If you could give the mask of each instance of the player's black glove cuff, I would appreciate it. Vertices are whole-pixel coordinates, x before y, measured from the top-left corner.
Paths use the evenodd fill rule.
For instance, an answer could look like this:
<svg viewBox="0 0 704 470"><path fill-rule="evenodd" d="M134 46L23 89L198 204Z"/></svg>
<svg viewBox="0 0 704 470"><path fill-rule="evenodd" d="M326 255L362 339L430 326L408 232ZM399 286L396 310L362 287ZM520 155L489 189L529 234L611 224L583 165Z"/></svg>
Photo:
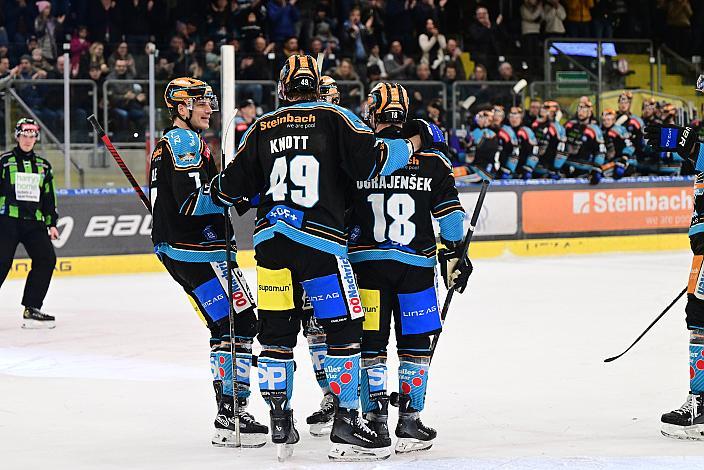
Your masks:
<svg viewBox="0 0 704 470"><path fill-rule="evenodd" d="M681 156L687 158L694 159L694 155L695 145L698 141L698 128L689 126L681 127L681 126L658 124L650 124L644 130L644 136L650 146L659 151L666 152L676 152Z"/></svg>
<svg viewBox="0 0 704 470"><path fill-rule="evenodd" d="M416 150L436 149L441 151L446 155L450 152L443 132L438 126L423 119L413 119L404 123L402 130L402 138L409 138L418 135L421 140L421 149Z"/></svg>
<svg viewBox="0 0 704 470"><path fill-rule="evenodd" d="M445 247L438 250L438 261L440 265L441 275L447 289L455 289L459 294L463 293L467 285L469 278L473 271L473 266L469 258L466 255L463 260L460 260L464 244L461 242L449 242L445 240L441 240Z"/></svg>

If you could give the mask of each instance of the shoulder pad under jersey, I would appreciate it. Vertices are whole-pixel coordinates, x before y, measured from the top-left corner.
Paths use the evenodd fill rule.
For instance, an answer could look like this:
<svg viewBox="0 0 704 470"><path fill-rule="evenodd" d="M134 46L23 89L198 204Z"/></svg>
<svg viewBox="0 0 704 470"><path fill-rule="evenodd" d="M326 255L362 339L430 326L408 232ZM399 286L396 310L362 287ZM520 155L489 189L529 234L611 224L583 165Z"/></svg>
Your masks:
<svg viewBox="0 0 704 470"><path fill-rule="evenodd" d="M524 139L528 141L530 145L537 145L537 139L535 135L535 134L531 128L526 126L522 126L519 130L519 132L522 132L524 136Z"/></svg>
<svg viewBox="0 0 704 470"><path fill-rule="evenodd" d="M333 112L341 116L346 123L356 131L362 133L374 133L359 117L349 110L341 106L323 101L315 101L311 102L298 103L285 108L280 108L277 113L285 109L300 109L321 110L325 110Z"/></svg>
<svg viewBox="0 0 704 470"><path fill-rule="evenodd" d="M491 129L487 128L476 128L472 130L471 135L474 141L478 143L484 139L489 139L494 138L496 134Z"/></svg>
<svg viewBox="0 0 704 470"><path fill-rule="evenodd" d="M442 152L436 149L430 149L416 152L416 154L425 158L432 158L434 157L440 160L448 169L452 169L452 164L448 157Z"/></svg>
<svg viewBox="0 0 704 470"><path fill-rule="evenodd" d="M510 140L513 145L517 145L518 141L516 134L512 127L508 125L503 125L501 129L503 131L507 134Z"/></svg>
<svg viewBox="0 0 704 470"><path fill-rule="evenodd" d="M168 143L172 152L174 167L181 170L200 166L202 158L201 153L201 140L199 135L195 131L178 128L174 128L167 132L163 137Z"/></svg>
<svg viewBox="0 0 704 470"><path fill-rule="evenodd" d="M639 116L633 115L632 115L628 121L628 125L630 125L637 129L643 129L645 126L644 121Z"/></svg>
<svg viewBox="0 0 704 470"><path fill-rule="evenodd" d="M610 130L617 134L620 138L624 139L629 137L629 133L627 129L625 127L615 124Z"/></svg>
<svg viewBox="0 0 704 470"><path fill-rule="evenodd" d="M566 139L566 132L564 127L558 122L552 122L550 125L559 139Z"/></svg>
<svg viewBox="0 0 704 470"><path fill-rule="evenodd" d="M600 127L598 125L594 124L588 124L586 129L590 129L594 134L594 139L598 142L602 142L604 141L603 134Z"/></svg>

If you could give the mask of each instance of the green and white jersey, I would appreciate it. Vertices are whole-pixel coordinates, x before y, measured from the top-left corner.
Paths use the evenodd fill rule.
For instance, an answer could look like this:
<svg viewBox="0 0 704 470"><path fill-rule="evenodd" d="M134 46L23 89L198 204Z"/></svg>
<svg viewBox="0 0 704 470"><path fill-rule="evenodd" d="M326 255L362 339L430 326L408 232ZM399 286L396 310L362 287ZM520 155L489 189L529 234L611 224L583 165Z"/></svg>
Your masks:
<svg viewBox="0 0 704 470"><path fill-rule="evenodd" d="M19 219L40 221L49 227L56 226L58 218L56 207L56 194L54 188L53 175L50 163L33 152L26 153L16 147L11 151L0 155L0 216L10 217Z"/></svg>

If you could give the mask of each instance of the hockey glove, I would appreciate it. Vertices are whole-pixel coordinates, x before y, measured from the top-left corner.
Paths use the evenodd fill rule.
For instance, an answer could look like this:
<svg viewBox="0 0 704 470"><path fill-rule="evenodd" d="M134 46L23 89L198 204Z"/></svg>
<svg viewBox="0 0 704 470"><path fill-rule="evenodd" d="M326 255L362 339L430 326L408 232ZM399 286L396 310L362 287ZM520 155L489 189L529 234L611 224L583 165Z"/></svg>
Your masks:
<svg viewBox="0 0 704 470"><path fill-rule="evenodd" d="M652 124L645 127L645 138L650 146L657 150L665 152L675 152L686 158L692 158L695 145L698 140L697 133L697 129L689 126L683 127L672 125Z"/></svg>
<svg viewBox="0 0 704 470"><path fill-rule="evenodd" d="M473 266L470 260L467 256L460 261L461 252L463 247L463 242L450 242L443 240L442 241L446 248L441 248L438 252L438 261L440 265L441 272L446 288L450 289L454 288L459 294L463 293L467 285L470 276L473 270Z"/></svg>
<svg viewBox="0 0 704 470"><path fill-rule="evenodd" d="M430 123L422 119L413 119L403 124L402 133L403 138L409 138L419 134L421 141L421 150L434 149L439 150L446 155L449 154L449 149L443 132L437 125Z"/></svg>

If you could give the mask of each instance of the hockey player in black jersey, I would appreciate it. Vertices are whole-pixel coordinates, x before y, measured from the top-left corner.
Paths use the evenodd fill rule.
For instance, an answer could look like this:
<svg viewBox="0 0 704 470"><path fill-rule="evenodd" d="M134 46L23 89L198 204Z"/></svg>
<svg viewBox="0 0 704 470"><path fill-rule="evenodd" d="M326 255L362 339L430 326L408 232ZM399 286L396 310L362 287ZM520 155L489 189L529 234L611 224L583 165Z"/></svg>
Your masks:
<svg viewBox="0 0 704 470"><path fill-rule="evenodd" d="M387 176L380 175L370 180L359 178L356 182L352 194L349 218L349 255L358 278L361 296L366 315L363 327L361 395L365 419L378 434L388 436L387 349L393 316L399 359L399 418L395 431L397 438L396 453L402 453L431 448L436 431L424 425L418 415L424 408L430 360L430 336L439 332L441 328L436 287L436 241L431 216L439 221L441 240L446 247L437 252L446 282L463 291L472 268L468 258L458 263L462 245L464 213L455 187L451 163L444 153L437 150L418 151L404 167ZM405 89L399 84L381 82L372 89L367 100L367 120L378 137L392 139L402 135L402 127L408 114L408 101Z"/></svg>
<svg viewBox="0 0 704 470"><path fill-rule="evenodd" d="M704 441L704 265L704 144L699 142L695 128L660 124L651 124L644 129L648 143L655 151L675 153L688 158L693 162L697 173L694 186L694 208L689 231L690 245L694 255L688 283L686 313L686 324L689 331L689 366L690 390L686 400L680 408L661 415L661 434L672 438Z"/></svg>
<svg viewBox="0 0 704 470"><path fill-rule="evenodd" d="M561 173L569 177L589 177L591 183L595 184L599 182L603 176L602 166L605 162L605 146L602 132L598 125L594 123L593 114L593 106L588 97L584 96L579 99L576 116L565 124L566 138L568 159L561 169Z"/></svg>
<svg viewBox="0 0 704 470"><path fill-rule="evenodd" d="M328 349L325 359L325 370L329 385L338 403L330 438L333 443L328 457L337 460L383 459L389 456L389 440L369 429L358 414L359 398L358 394L361 330L364 314L356 281L347 254L345 221L346 191L352 181L371 179L380 174L387 175L404 166L415 150L446 146L444 137L437 127L417 119L405 126L401 139L379 139L356 115L336 105L319 101L319 74L315 60L308 55L293 55L288 58L279 75L279 93L284 106L259 118L241 140L234 160L211 184L212 198L220 204L234 205L240 213L247 210L251 198L259 196L254 236L255 256L257 261L259 316L259 339L263 349L258 361L260 389L271 410L272 438L282 458L291 454L290 446L300 440L294 426L291 405L293 386L293 351L300 328L299 305L304 290L311 302L316 320L324 327Z"/></svg>
<svg viewBox="0 0 704 470"><path fill-rule="evenodd" d="M257 329L253 298L233 256L233 299L236 316L236 387L233 382L229 311L227 296L227 275L224 232L226 223L222 208L212 203L208 190L209 181L217 174L216 163L200 133L208 127L212 112L218 110L217 100L207 83L191 78L176 78L169 83L165 92L165 102L172 118L172 125L156 145L151 157L150 176L150 198L153 215L152 237L157 255L169 273L183 288L197 307L197 311L206 323L211 333L211 365L218 409L212 443L217 446L234 446L234 392L239 403L241 441L242 447L257 447L265 445L268 428L256 422L246 410L249 394L249 375L252 364L252 341Z"/></svg>
<svg viewBox="0 0 704 470"><path fill-rule="evenodd" d="M510 126L516 136L518 143L518 173L520 177L526 180L532 178L534 171L539 159L539 148L537 139L532 129L524 124L524 112L521 107L515 106L510 109L508 118Z"/></svg>
<svg viewBox="0 0 704 470"><path fill-rule="evenodd" d="M635 154L635 148L632 142L630 133L622 126L616 123L616 112L611 109L607 109L602 112L602 119L601 128L603 133L605 145L605 163L602 168L604 175L619 179L634 172L637 165Z"/></svg>
<svg viewBox="0 0 704 470"><path fill-rule="evenodd" d="M545 101L541 107L539 117L532 123L532 129L538 142L539 150L539 160L534 173L537 176L543 177L547 176L553 179L559 179L561 176L561 169L567 159L566 146L566 136L564 127L560 123L559 115L560 111L558 102L552 101Z"/></svg>

